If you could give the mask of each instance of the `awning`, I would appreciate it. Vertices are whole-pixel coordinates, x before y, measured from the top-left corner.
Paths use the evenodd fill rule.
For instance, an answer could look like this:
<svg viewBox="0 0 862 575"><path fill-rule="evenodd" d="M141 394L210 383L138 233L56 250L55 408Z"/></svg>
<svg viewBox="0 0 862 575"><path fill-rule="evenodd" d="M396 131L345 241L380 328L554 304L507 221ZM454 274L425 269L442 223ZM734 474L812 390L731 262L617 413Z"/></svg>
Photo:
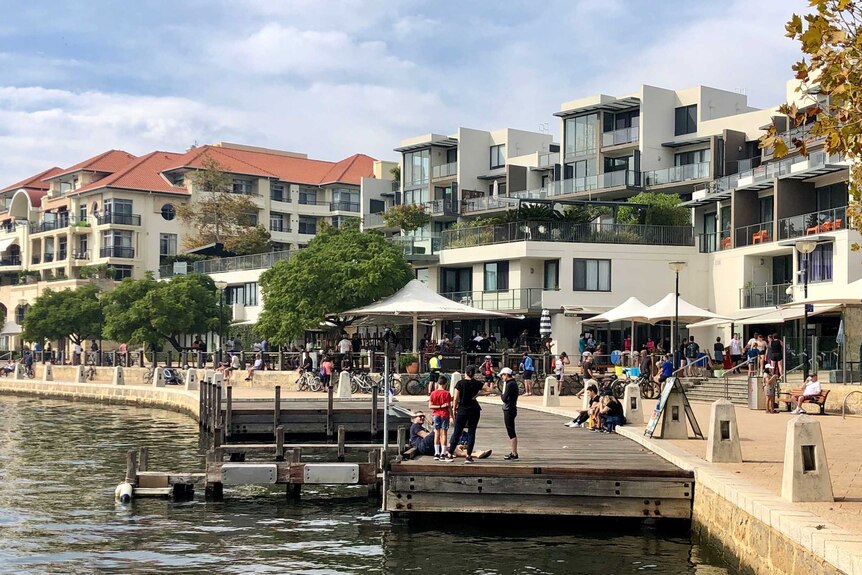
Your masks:
<svg viewBox="0 0 862 575"><path fill-rule="evenodd" d="M13 237L14 238L7 238L0 240L0 252L6 251L11 245L17 242L17 238Z"/></svg>
<svg viewBox="0 0 862 575"><path fill-rule="evenodd" d="M0 336L12 336L21 334L22 332L21 326L13 321L7 321L0 330Z"/></svg>
<svg viewBox="0 0 862 575"><path fill-rule="evenodd" d="M775 324L798 319L804 317L804 308L778 308L767 311L763 311L734 319L711 319L686 325L688 328L713 327L733 324L738 325L767 324ZM823 304L814 306L813 312L809 312L809 316L812 316L833 311L841 307L836 304Z"/></svg>

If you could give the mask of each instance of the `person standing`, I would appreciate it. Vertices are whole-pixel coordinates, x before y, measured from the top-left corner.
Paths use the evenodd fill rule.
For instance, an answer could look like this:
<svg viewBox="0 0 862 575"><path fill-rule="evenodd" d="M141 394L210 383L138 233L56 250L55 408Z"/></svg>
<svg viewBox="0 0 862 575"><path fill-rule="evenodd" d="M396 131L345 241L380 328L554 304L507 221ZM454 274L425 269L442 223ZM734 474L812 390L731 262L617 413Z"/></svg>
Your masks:
<svg viewBox="0 0 862 575"><path fill-rule="evenodd" d="M351 340L351 347L354 355L358 357L361 351L362 347L362 340L358 330L353 333Z"/></svg>
<svg viewBox="0 0 862 575"><path fill-rule="evenodd" d="M585 334L581 332L578 342L578 347L579 357L583 356L584 351L586 351L586 343Z"/></svg>
<svg viewBox="0 0 862 575"><path fill-rule="evenodd" d="M777 333L773 333L769 344L768 357L768 361L774 366L773 373L779 377L783 374L783 359L784 351L783 344Z"/></svg>
<svg viewBox="0 0 862 575"><path fill-rule="evenodd" d="M439 377L442 364L442 355L438 354L439 355L434 355L430 358L428 363L429 367L429 381L428 388L429 396L433 394L434 389L433 388Z"/></svg>
<svg viewBox="0 0 862 575"><path fill-rule="evenodd" d="M524 376L525 395L529 396L532 395L533 385L532 379L535 369L533 360L528 351L525 351L522 356L522 361L520 366Z"/></svg>
<svg viewBox="0 0 862 575"><path fill-rule="evenodd" d="M730 347L730 354L732 366L737 374L739 369L737 367L740 363L742 359L742 346L741 342L739 338L739 334L732 334L732 336L729 347Z"/></svg>
<svg viewBox="0 0 862 575"><path fill-rule="evenodd" d="M449 446L449 452L454 454L462 433L466 427L468 435L465 463L469 464L474 462L472 455L476 437L476 432L481 414L481 408L476 398L479 394L488 395L489 389L481 382L474 379L476 368L471 365L466 368L464 377L455 384L453 399L453 407L454 427Z"/></svg>
<svg viewBox="0 0 862 575"><path fill-rule="evenodd" d="M515 428L515 420L517 416L518 385L514 378L512 370L507 367L500 369L500 376L503 380L504 386L503 392L501 397L503 405L502 406L504 418L504 423L511 445L510 453L503 458L510 461L519 459L517 434Z"/></svg>
<svg viewBox="0 0 862 575"><path fill-rule="evenodd" d="M777 391L779 376L775 371L771 363L767 363L764 367L764 382L763 380L764 393L766 397L766 413L777 413L775 398Z"/></svg>
<svg viewBox="0 0 862 575"><path fill-rule="evenodd" d="M562 381L565 367L565 365L570 364L570 360L566 352L561 352L559 356L555 359L554 364L554 370L557 381L557 395L559 396L561 392Z"/></svg>
<svg viewBox="0 0 862 575"><path fill-rule="evenodd" d="M687 364L688 364L688 376L692 377L696 376L699 367L697 361L699 357L700 350L699 345L695 341L694 336L690 336L688 342L685 346L684 350Z"/></svg>
<svg viewBox="0 0 862 575"><path fill-rule="evenodd" d="M351 342L348 338L346 333L343 333L341 338L338 343L338 350L340 354L345 355L350 353L352 348Z"/></svg>
<svg viewBox="0 0 862 575"><path fill-rule="evenodd" d="M719 369L723 366L724 356L724 346L721 342L721 337L716 337L716 341L714 344L713 355L714 369Z"/></svg>
<svg viewBox="0 0 862 575"><path fill-rule="evenodd" d="M432 411L433 428L435 437L434 442L435 460L443 460L450 461L455 458L449 454L448 447L448 430L450 425L451 417L452 396L446 388L448 383L445 377L440 377L436 382L436 389L430 394L429 403L429 407Z"/></svg>

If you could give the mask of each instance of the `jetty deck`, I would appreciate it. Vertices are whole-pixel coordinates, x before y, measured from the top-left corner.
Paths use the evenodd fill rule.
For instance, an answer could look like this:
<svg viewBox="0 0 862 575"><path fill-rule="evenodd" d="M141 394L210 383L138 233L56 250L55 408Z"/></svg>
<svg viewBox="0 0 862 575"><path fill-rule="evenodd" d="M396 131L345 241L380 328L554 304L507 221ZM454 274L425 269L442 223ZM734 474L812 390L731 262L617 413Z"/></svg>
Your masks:
<svg viewBox="0 0 862 575"><path fill-rule="evenodd" d="M517 421L520 459L513 462L502 460L510 447L499 406L485 405L479 427L476 450L493 449L491 457L467 465L462 458L450 463L435 461L430 455L390 464L386 508L393 513L430 513L434 512L672 518L690 519L693 497L693 475L673 465L634 442L616 434L598 433L583 429L570 429L564 426L565 418L524 409L519 410Z"/></svg>

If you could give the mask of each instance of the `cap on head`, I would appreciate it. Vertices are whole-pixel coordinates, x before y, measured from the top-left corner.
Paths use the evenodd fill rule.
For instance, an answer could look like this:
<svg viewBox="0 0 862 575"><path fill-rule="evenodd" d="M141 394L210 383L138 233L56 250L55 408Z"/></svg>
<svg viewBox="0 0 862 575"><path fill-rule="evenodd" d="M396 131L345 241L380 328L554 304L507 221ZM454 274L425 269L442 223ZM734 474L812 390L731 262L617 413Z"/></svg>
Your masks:
<svg viewBox="0 0 862 575"><path fill-rule="evenodd" d="M773 368L772 364L768 363L764 365L764 370L772 370Z"/></svg>
<svg viewBox="0 0 862 575"><path fill-rule="evenodd" d="M491 356L490 355L486 355L485 358L486 359L491 359Z"/></svg>
<svg viewBox="0 0 862 575"><path fill-rule="evenodd" d="M588 351L584 351L582 355L582 357L589 357L593 354L592 353Z"/></svg>
<svg viewBox="0 0 862 575"><path fill-rule="evenodd" d="M509 367L505 367L500 370L500 375L512 375L513 373L512 369L508 368Z"/></svg>

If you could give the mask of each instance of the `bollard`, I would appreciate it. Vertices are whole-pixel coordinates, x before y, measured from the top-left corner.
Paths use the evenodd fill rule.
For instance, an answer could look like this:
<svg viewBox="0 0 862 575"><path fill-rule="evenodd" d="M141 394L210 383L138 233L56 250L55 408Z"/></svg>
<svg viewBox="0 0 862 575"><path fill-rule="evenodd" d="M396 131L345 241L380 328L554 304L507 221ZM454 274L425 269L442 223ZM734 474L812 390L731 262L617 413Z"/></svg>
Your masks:
<svg viewBox="0 0 862 575"><path fill-rule="evenodd" d="M557 380L555 376L548 376L545 378L544 387L543 400L542 405L545 407L556 407L560 406L560 401L559 396L557 393Z"/></svg>
<svg viewBox="0 0 862 575"><path fill-rule="evenodd" d="M48 382L53 381L53 364L49 362L44 365L43 375L42 382Z"/></svg>
<svg viewBox="0 0 862 575"><path fill-rule="evenodd" d="M350 373L346 371L341 371L339 376L338 387L338 399L350 399L352 395L351 392Z"/></svg>
<svg viewBox="0 0 862 575"><path fill-rule="evenodd" d="M116 366L113 368L112 385L125 385L124 378L123 368L120 366Z"/></svg>
<svg viewBox="0 0 862 575"><path fill-rule="evenodd" d="M734 405L726 399L719 399L711 404L710 431L707 441L706 459L710 462L717 463L742 463L741 447Z"/></svg>
<svg viewBox="0 0 862 575"><path fill-rule="evenodd" d="M451 381L448 389L450 393L454 393L454 387L456 383L462 379L462 375L461 372L456 371L452 373L451 377Z"/></svg>
<svg viewBox="0 0 862 575"><path fill-rule="evenodd" d="M642 403L639 386L635 383L629 383L625 388L623 402L623 411L627 423L640 425L644 423L644 412L642 407Z"/></svg>
<svg viewBox="0 0 862 575"><path fill-rule="evenodd" d="M85 378L84 367L82 364L78 364L76 368L75 383L83 383L87 380Z"/></svg>
<svg viewBox="0 0 862 575"><path fill-rule="evenodd" d="M194 368L190 368L186 370L185 383L185 387L187 391L193 391L198 390L199 385L198 376L198 371Z"/></svg>
<svg viewBox="0 0 862 575"><path fill-rule="evenodd" d="M799 415L787 422L786 432L782 486L782 498L794 502L834 502L832 485L825 452L820 423L805 415Z"/></svg>
<svg viewBox="0 0 862 575"><path fill-rule="evenodd" d="M154 367L152 384L156 387L165 387L165 382L163 369L157 366Z"/></svg>
<svg viewBox="0 0 862 575"><path fill-rule="evenodd" d="M661 428L658 437L664 439L688 439L688 431L683 399L681 393L674 388L669 394L662 417ZM664 385L673 385L672 378L666 381Z"/></svg>
<svg viewBox="0 0 862 575"><path fill-rule="evenodd" d="M205 381L212 382L215 371L211 369L205 369L203 372Z"/></svg>

